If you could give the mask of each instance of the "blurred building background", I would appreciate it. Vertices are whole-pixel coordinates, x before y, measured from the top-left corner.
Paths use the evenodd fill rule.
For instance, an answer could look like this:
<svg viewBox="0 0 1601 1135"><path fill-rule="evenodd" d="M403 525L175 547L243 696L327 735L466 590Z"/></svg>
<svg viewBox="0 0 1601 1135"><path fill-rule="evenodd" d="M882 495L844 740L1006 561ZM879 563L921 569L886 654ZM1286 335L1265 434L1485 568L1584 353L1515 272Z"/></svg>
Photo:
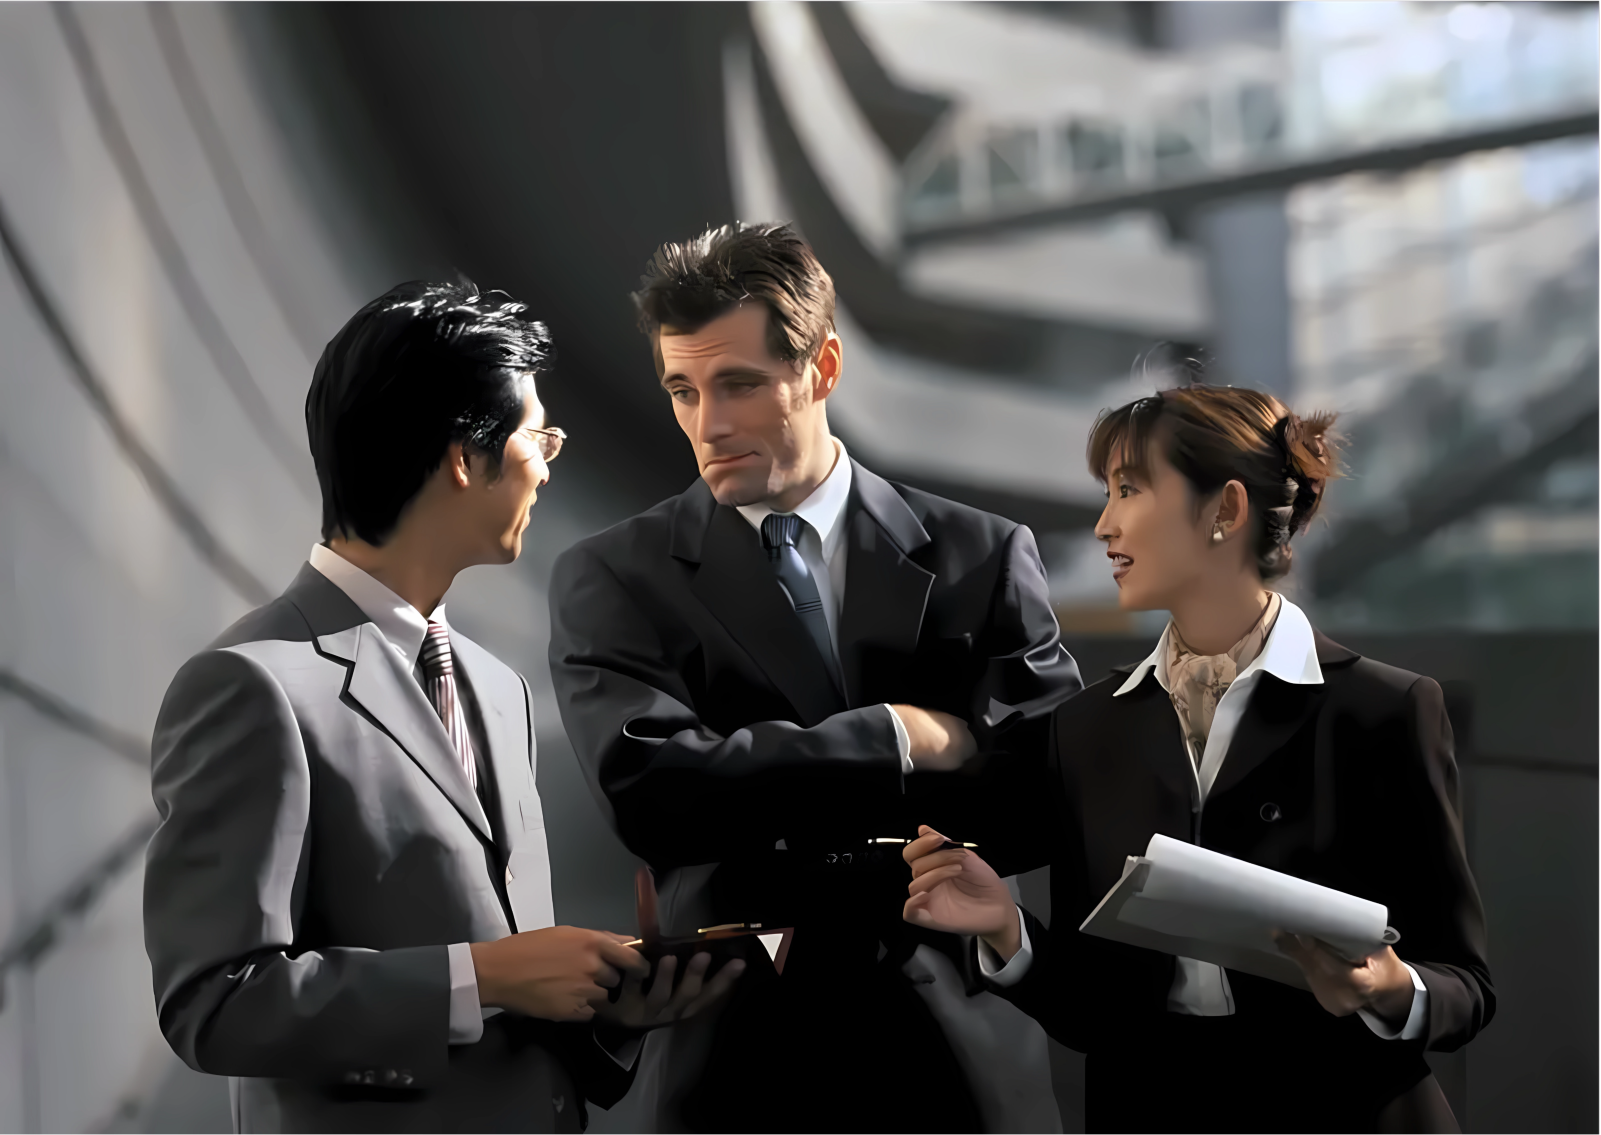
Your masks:
<svg viewBox="0 0 1601 1135"><path fill-rule="evenodd" d="M1355 648L1446 682L1459 737L1469 843L1488 909L1500 1013L1481 1040L1435 1065L1466 1130L1594 1130L1597 1123L1597 6L1577 3L783 3L744 5L0 5L0 990L0 1129L26 1131L226 1129L226 1086L179 1067L156 1030L140 925L140 852L151 827L146 740L166 683L185 657L288 581L317 535L318 509L300 407L320 347L359 305L400 279L461 273L524 298L555 331L562 365L542 393L568 445L516 568L469 572L450 597L453 620L528 675L538 695L540 767L562 921L630 929L632 860L604 827L561 732L545 663L547 569L571 542L683 488L694 476L626 299L653 247L725 219L795 219L836 278L848 369L831 418L855 454L882 473L1019 519L1039 535L1064 630L1090 679L1145 652L1162 619L1124 616L1090 530L1101 499L1081 455L1095 413L1168 383L1174 356L1205 354L1215 379L1274 390L1301 410L1339 410L1352 472L1301 549L1289 591L1323 628ZM1081 1130L1078 1058L1056 1052L1064 1125ZM628 1130L627 1101L595 1126Z"/></svg>

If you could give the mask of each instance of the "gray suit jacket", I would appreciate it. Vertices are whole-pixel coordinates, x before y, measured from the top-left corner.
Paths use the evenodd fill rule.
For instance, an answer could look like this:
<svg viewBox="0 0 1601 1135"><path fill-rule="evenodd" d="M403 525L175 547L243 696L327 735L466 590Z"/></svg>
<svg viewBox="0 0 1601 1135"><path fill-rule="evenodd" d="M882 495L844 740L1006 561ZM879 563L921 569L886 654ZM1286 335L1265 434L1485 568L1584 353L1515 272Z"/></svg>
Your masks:
<svg viewBox="0 0 1601 1135"><path fill-rule="evenodd" d="M477 1045L449 1046L449 943L492 939L553 924L548 856L535 778L531 704L522 678L464 636L451 635L457 669L476 700L492 790L487 811L462 775L441 722L413 676L349 597L307 564L283 596L242 619L180 670L163 701L154 736L152 786L161 822L148 850L144 917L160 1025L173 1049L195 1070L234 1077L235 1120L241 1131L579 1130L584 1092L606 1105L622 1095L630 1079L598 1049L588 1026L558 1025L509 1014L492 1017Z"/></svg>

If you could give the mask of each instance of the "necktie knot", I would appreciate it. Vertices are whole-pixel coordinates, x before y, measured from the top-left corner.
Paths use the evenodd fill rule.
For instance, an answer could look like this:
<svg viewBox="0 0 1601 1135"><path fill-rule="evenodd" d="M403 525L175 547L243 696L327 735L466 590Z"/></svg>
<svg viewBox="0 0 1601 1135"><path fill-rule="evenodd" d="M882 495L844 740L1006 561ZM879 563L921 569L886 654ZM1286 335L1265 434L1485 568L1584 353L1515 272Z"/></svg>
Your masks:
<svg viewBox="0 0 1601 1135"><path fill-rule="evenodd" d="M795 514L769 513L763 520L760 527L762 541L779 584L815 644L825 666L836 687L841 687L836 657L817 582L797 545L805 521Z"/></svg>
<svg viewBox="0 0 1601 1135"><path fill-rule="evenodd" d="M447 628L437 622L429 621L425 638L420 655L420 661L424 674L429 678L436 678L453 674L453 661Z"/></svg>
<svg viewBox="0 0 1601 1135"><path fill-rule="evenodd" d="M776 561L783 547L796 547L803 522L802 518L794 514L770 513L762 520L761 531L762 540L770 559Z"/></svg>

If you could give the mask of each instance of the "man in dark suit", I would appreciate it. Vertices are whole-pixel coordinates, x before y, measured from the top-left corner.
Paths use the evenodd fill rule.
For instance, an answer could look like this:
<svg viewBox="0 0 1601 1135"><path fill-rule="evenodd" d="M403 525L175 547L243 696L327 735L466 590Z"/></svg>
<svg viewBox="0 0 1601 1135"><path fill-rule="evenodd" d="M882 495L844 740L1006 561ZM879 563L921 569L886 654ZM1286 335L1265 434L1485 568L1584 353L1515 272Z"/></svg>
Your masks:
<svg viewBox="0 0 1601 1135"><path fill-rule="evenodd" d="M825 403L843 374L832 283L807 245L787 226L728 226L659 250L636 300L665 391L703 474L686 492L565 552L553 572L551 664L564 722L589 779L627 846L652 866L660 885L662 930L676 934L730 921L796 928L784 974L751 976L722 1011L647 1043L641 1071L643 1126L664 1130L1045 1130L1058 1123L1042 1035L999 999L963 984L960 939L907 926L899 917L909 874L898 853L922 809L1005 861L1006 834L1027 818L989 812L990 799L1039 800L1047 715L1081 686L1076 666L1061 644L1032 534L1014 523L882 479L849 457L829 431ZM909 1101L897 1086L914 1067L940 1084L934 1094Z"/></svg>
<svg viewBox="0 0 1601 1135"><path fill-rule="evenodd" d="M464 567L513 561L563 434L546 426L532 379L551 359L549 335L505 295L450 285L402 285L361 310L332 341L318 364L307 403L308 434L324 497L324 538L283 596L244 617L179 671L160 710L153 746L152 790L162 820L148 851L144 915L160 1025L171 1046L193 1069L230 1077L237 1131L580 1131L585 1096L608 1106L629 1088L638 1030L698 1010L738 975L732 964L702 989L706 963L692 960L676 990L666 961L648 999L640 990L646 964L624 936L554 925L529 689L517 674L448 625L442 596ZM615 1005L607 995L630 975Z"/></svg>

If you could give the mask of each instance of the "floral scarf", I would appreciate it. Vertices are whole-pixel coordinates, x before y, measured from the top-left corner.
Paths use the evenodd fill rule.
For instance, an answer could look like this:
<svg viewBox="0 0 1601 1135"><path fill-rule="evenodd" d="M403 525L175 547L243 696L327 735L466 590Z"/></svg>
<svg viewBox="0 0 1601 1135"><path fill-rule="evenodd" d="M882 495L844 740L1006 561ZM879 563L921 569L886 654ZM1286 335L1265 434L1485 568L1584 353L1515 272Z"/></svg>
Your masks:
<svg viewBox="0 0 1601 1135"><path fill-rule="evenodd" d="M1167 673L1170 698L1177 712L1194 762L1200 765L1218 703L1237 675L1259 655L1272 629L1282 604L1281 596L1270 592L1262 615L1247 633L1225 654L1206 656L1195 654L1181 639L1176 626L1170 625Z"/></svg>

